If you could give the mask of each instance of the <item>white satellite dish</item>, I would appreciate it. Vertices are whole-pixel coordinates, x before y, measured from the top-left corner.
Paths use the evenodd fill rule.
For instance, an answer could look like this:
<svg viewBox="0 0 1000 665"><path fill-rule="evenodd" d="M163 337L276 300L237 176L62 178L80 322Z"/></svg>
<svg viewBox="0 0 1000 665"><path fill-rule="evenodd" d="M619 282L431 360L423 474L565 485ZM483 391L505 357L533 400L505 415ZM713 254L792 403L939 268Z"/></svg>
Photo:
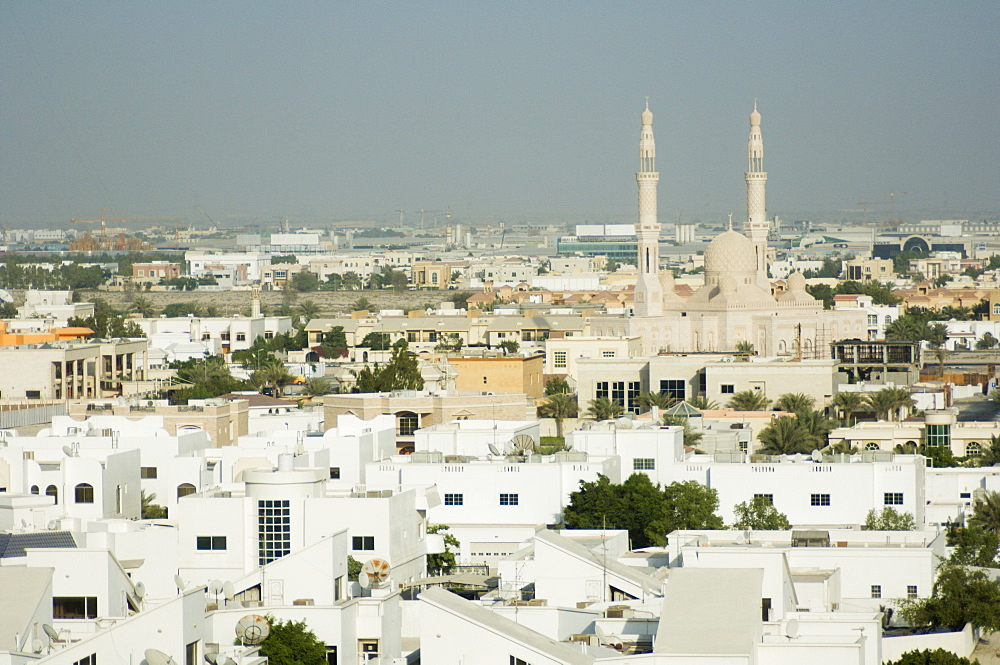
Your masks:
<svg viewBox="0 0 1000 665"><path fill-rule="evenodd" d="M178 574L174 576L174 582L178 590L179 591L183 591L188 583Z"/></svg>
<svg viewBox="0 0 1000 665"><path fill-rule="evenodd" d="M618 429L631 429L633 425L633 421L631 419L624 417L620 417L614 421L614 426Z"/></svg>
<svg viewBox="0 0 1000 665"><path fill-rule="evenodd" d="M73 448L72 447L68 445L63 445L62 449L65 455L69 457L73 457L75 456L75 452Z"/></svg>
<svg viewBox="0 0 1000 665"><path fill-rule="evenodd" d="M44 645L42 641L36 638L32 643L32 651L37 654L41 653L44 649Z"/></svg>
<svg viewBox="0 0 1000 665"><path fill-rule="evenodd" d="M209 584L207 588L208 593L212 594L217 597L224 589L223 583L219 580L212 580Z"/></svg>
<svg viewBox="0 0 1000 665"><path fill-rule="evenodd" d="M495 444L489 442L488 447L492 455L498 456L502 454Z"/></svg>
<svg viewBox="0 0 1000 665"><path fill-rule="evenodd" d="M363 564L361 573L368 575L372 588L381 588L387 584L391 567L389 563L383 559L377 558L371 558ZM361 575L359 573L359 584Z"/></svg>
<svg viewBox="0 0 1000 665"><path fill-rule="evenodd" d="M821 462L823 457L821 451L818 449L814 449L811 454L811 458L813 462Z"/></svg>
<svg viewBox="0 0 1000 665"><path fill-rule="evenodd" d="M177 665L177 664L172 657L157 649L146 649L144 653L145 659L148 665Z"/></svg>
<svg viewBox="0 0 1000 665"><path fill-rule="evenodd" d="M230 580L223 583L222 588L223 593L227 601L232 601L235 597L235 589L233 584Z"/></svg>
<svg viewBox="0 0 1000 665"><path fill-rule="evenodd" d="M43 630L48 637L53 641L57 641L60 639L58 630L54 629L52 625L46 623L42 625Z"/></svg>
<svg viewBox="0 0 1000 665"><path fill-rule="evenodd" d="M205 660L212 665L221 665L221 661L220 654L216 652L206 653L204 655Z"/></svg>
<svg viewBox="0 0 1000 665"><path fill-rule="evenodd" d="M522 455L533 452L535 448L535 441L530 435L520 434L512 438L507 444L507 448L516 454Z"/></svg>
<svg viewBox="0 0 1000 665"><path fill-rule="evenodd" d="M251 614L243 617L238 621L235 629L237 637L245 645L259 645L267 638L270 633L270 625L265 617Z"/></svg>
<svg viewBox="0 0 1000 665"><path fill-rule="evenodd" d="M799 623L797 619L792 618L787 621L785 627L785 636L789 638L794 638L798 637L799 633Z"/></svg>
<svg viewBox="0 0 1000 665"><path fill-rule="evenodd" d="M137 598L141 600L146 595L146 589L144 583L140 581L135 584L135 594Z"/></svg>
<svg viewBox="0 0 1000 665"><path fill-rule="evenodd" d="M366 573L362 571L358 576L358 582L360 586L364 589L369 589L371 586L371 580L370 576Z"/></svg>

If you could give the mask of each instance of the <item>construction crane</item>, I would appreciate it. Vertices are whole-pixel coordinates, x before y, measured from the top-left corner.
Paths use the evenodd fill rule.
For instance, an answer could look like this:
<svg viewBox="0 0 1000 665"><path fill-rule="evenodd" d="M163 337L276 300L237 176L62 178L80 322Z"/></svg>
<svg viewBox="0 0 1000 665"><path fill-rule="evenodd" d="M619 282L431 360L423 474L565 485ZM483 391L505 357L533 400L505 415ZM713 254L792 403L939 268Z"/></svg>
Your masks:
<svg viewBox="0 0 1000 665"><path fill-rule="evenodd" d="M420 230L424 230L425 213L434 213L445 212L442 210L431 210L419 209L420 219Z"/></svg>
<svg viewBox="0 0 1000 665"><path fill-rule="evenodd" d="M115 223L132 222L170 221L181 221L186 218L180 217L141 217L119 218L105 218L105 209L101 209L101 218L96 220L80 219L71 219L70 223L95 223L100 224L101 232L102 236L106 234L106 223L111 222Z"/></svg>

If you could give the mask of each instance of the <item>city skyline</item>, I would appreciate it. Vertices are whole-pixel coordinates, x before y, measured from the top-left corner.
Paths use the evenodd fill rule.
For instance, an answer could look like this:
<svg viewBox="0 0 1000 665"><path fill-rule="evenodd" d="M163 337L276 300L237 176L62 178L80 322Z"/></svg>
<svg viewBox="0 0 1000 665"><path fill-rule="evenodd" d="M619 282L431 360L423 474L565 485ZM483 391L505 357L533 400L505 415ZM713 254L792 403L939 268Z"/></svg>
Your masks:
<svg viewBox="0 0 1000 665"><path fill-rule="evenodd" d="M230 3L139 5L7 2L0 6L0 37L7 101L3 108L0 222L7 225L52 225L110 210L110 215L176 215L217 218L397 219L401 207L413 223L421 210L455 210L456 220L634 220L637 118L648 94L657 122L660 220L699 219L724 225L723 212L745 210L746 119L757 97L768 145L768 212L856 210L867 199L873 215L889 216L889 197L899 217L917 209L945 217L998 209L996 164L1000 162L1000 124L995 106L1000 80L989 35L1000 9L987 2L941 6L917 2L903 16L892 6L779 3L751 7L736 3L612 6L595 3L472 7L457 4L332 6L302 4L250 7Z"/></svg>

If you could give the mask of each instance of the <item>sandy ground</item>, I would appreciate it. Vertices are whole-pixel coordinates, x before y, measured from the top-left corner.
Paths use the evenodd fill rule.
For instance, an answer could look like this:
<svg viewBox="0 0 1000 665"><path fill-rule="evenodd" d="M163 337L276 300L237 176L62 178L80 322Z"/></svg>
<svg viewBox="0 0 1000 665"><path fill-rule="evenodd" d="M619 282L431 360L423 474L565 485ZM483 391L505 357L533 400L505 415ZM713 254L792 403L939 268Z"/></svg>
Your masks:
<svg viewBox="0 0 1000 665"><path fill-rule="evenodd" d="M971 659L979 661L980 665L1000 665L1000 633L988 633L981 637L978 644L973 653Z"/></svg>

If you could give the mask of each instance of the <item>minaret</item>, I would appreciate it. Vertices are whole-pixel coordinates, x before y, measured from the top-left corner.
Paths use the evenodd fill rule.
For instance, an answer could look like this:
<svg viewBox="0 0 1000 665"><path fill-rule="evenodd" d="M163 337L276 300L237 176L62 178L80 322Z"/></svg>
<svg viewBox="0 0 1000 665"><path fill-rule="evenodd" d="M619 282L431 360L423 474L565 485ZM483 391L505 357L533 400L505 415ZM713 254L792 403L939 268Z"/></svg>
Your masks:
<svg viewBox="0 0 1000 665"><path fill-rule="evenodd" d="M765 289L770 290L767 263L767 240L769 225L766 216L765 187L767 176L763 166L763 145L760 124L761 118L754 99L754 111L750 115L750 130L748 144L748 170L745 175L747 186L747 220L744 227L745 234L753 244L755 252L757 279L758 285Z"/></svg>
<svg viewBox="0 0 1000 665"><path fill-rule="evenodd" d="M636 174L638 189L638 206L639 212L636 230L638 254L637 258L638 276L635 292L634 312L638 316L662 316L663 294L658 272L659 268L659 246L660 226L657 220L657 186L659 175L655 168L655 144L652 127L653 115L649 110L647 97L645 110L641 116L642 125L640 137L640 170Z"/></svg>

